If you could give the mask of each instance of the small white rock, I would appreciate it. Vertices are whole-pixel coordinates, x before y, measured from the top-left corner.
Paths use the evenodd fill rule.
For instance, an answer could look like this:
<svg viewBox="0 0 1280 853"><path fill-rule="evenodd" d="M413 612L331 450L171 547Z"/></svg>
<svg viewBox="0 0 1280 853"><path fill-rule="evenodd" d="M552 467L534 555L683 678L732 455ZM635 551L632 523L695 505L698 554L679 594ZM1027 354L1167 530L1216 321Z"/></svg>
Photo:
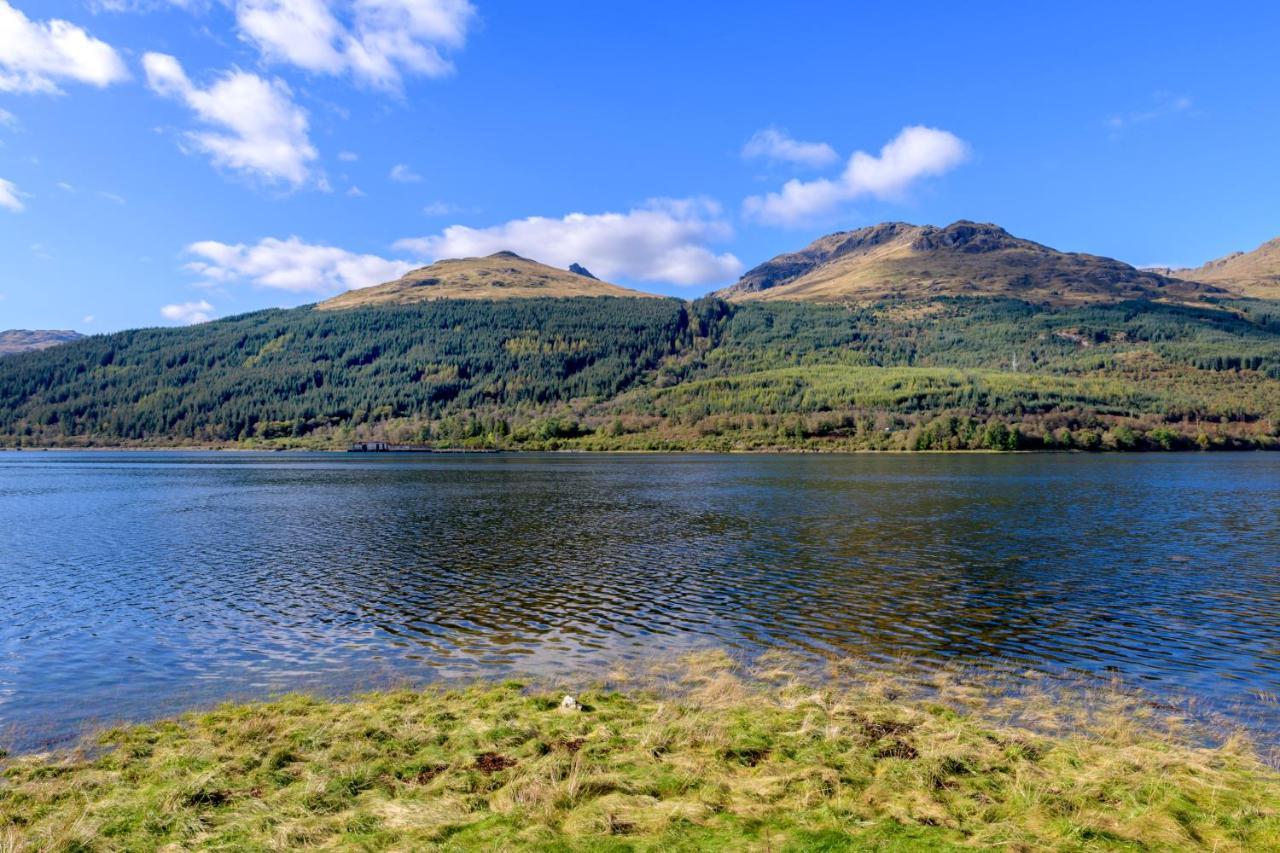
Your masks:
<svg viewBox="0 0 1280 853"><path fill-rule="evenodd" d="M580 707L576 699L571 695L565 695L560 704L560 710L565 711L576 711L580 709Z"/></svg>

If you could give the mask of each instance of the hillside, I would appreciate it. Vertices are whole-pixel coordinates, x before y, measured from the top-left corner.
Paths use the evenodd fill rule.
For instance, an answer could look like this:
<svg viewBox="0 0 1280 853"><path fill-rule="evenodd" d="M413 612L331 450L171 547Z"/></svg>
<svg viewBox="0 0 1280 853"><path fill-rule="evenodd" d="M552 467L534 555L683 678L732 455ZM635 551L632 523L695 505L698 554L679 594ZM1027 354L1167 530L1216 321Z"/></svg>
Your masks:
<svg viewBox="0 0 1280 853"><path fill-rule="evenodd" d="M1183 279L1211 284L1242 295L1268 299L1280 299L1280 238L1275 238L1249 252L1237 252L1209 262L1197 268L1173 270L1169 274Z"/></svg>
<svg viewBox="0 0 1280 853"><path fill-rule="evenodd" d="M1109 258L1077 253L1065 253L1012 235L996 225L960 221L943 228L895 222L824 236L797 252L782 254L746 272L738 282L715 295L732 301L793 300L816 302L867 302L886 298L929 299L941 296L989 296L1014 298L1038 303L1062 305L1137 299L1196 300L1218 291L1215 287L1168 278Z"/></svg>
<svg viewBox="0 0 1280 853"><path fill-rule="evenodd" d="M580 297L568 299L444 300L343 310L269 310L183 328L138 330L84 338L59 347L0 359L0 446L200 446L341 448L359 438L447 447L534 449L935 449L1280 447L1280 302L1245 300L1197 305L1143 301L1054 306L1007 299L945 297L926 302L853 304Z"/></svg>
<svg viewBox="0 0 1280 853"><path fill-rule="evenodd" d="M484 257L443 260L410 272L397 280L372 287L349 291L316 306L322 310L345 309L370 306L401 305L446 299L494 300L517 298L563 298L593 296L647 297L651 295L598 280L576 263L573 271L558 269L506 251Z"/></svg>
<svg viewBox="0 0 1280 853"><path fill-rule="evenodd" d="M0 356L8 355L43 349L54 346L83 337L80 333L69 330L6 330L0 332Z"/></svg>

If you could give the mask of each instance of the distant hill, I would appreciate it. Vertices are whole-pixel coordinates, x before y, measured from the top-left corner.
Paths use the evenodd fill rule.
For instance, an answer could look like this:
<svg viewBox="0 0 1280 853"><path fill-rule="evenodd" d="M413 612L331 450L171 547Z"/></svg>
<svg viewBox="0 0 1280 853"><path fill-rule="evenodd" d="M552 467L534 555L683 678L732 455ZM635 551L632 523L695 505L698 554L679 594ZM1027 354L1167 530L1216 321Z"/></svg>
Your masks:
<svg viewBox="0 0 1280 853"><path fill-rule="evenodd" d="M834 235L754 268L720 298L661 299L596 280L581 266L562 271L512 254L439 262L393 282L341 295L319 306L266 310L180 328L148 328L87 337L0 359L0 447L193 445L334 448L369 440L444 448L669 450L831 449L842 450L1280 448L1280 300L1234 298L1226 291L1089 255L1063 253L1010 235L996 226L959 222L944 228L893 223ZM74 332L12 333L30 347L64 340Z"/></svg>
<svg viewBox="0 0 1280 853"><path fill-rule="evenodd" d="M344 310L268 310L181 328L153 328L91 336L52 348L0 358L0 447L214 444L219 446L340 448L357 439L471 448L644 450L1074 448L1144 449L1234 447L1280 448L1280 301L1225 300L1196 305L1149 300L1055 306L995 297L942 297L927 302L870 304L578 297L565 299L446 299Z"/></svg>
<svg viewBox="0 0 1280 853"><path fill-rule="evenodd" d="M346 292L316 306L322 310L345 309L360 307L411 304L442 299L473 299L496 300L514 298L596 296L647 297L651 295L598 280L579 266L573 271L559 269L505 251L484 257L444 260L410 272L398 280L375 286Z"/></svg>
<svg viewBox="0 0 1280 853"><path fill-rule="evenodd" d="M44 349L84 337L80 333L70 330L0 330L0 356Z"/></svg>
<svg viewBox="0 0 1280 853"><path fill-rule="evenodd" d="M1105 257L1076 253L1065 253L1012 235L995 225L961 220L943 228L895 222L824 236L797 252L780 255L746 272L737 283L716 294L731 301L774 300L825 302L864 302L887 298L925 299L943 296L993 296L1014 298L1036 303L1063 305L1139 299L1195 300L1221 291L1212 286L1172 278Z"/></svg>
<svg viewBox="0 0 1280 853"><path fill-rule="evenodd" d="M1168 274L1184 279L1212 284L1242 295L1271 299L1280 298L1280 237L1267 242L1250 252L1237 252L1209 262L1197 268L1172 270Z"/></svg>

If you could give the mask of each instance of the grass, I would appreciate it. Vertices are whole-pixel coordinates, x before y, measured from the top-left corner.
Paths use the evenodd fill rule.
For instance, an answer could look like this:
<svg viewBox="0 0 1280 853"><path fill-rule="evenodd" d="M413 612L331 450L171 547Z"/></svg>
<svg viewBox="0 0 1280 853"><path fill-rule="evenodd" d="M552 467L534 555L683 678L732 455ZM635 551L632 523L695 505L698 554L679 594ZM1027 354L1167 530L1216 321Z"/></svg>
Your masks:
<svg viewBox="0 0 1280 853"><path fill-rule="evenodd" d="M0 851L205 849L266 850L312 847L367 850L468 849L611 850L946 850L974 846L1021 850L1280 849L1280 778L1240 736L1207 747L1197 742L1175 710L1119 691L997 692L975 679L941 678L923 692L898 679L834 673L819 686L789 677L785 668L744 674L724 656L711 653L635 680L622 677L578 695L579 709L560 709L561 694L513 682L445 689L375 693L341 703L294 695L266 703L229 705L177 719L106 732L97 745L75 753L10 757L0 777Z"/></svg>

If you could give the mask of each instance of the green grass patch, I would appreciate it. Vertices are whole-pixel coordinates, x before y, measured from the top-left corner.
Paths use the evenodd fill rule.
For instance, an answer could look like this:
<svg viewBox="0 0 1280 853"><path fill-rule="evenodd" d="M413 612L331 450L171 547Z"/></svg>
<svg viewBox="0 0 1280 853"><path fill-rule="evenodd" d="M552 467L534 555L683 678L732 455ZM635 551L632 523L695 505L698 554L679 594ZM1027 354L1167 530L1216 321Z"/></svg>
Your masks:
<svg viewBox="0 0 1280 853"><path fill-rule="evenodd" d="M559 708L560 694L512 683L368 694L343 703L295 695L264 703L228 705L175 720L108 731L94 748L70 753L7 757L0 773L0 851L209 849L256 850L314 847L362 850L467 849L604 850L950 850L972 846L1030 850L1173 849L1280 850L1280 777L1239 737L1206 748L1188 735L1183 723L1133 696L1105 692L1003 693L975 679L940 680L924 695L886 677L834 677L824 684L802 683L780 674L743 675L722 655L686 660L662 678L630 681L623 691L583 688L578 711Z"/></svg>

